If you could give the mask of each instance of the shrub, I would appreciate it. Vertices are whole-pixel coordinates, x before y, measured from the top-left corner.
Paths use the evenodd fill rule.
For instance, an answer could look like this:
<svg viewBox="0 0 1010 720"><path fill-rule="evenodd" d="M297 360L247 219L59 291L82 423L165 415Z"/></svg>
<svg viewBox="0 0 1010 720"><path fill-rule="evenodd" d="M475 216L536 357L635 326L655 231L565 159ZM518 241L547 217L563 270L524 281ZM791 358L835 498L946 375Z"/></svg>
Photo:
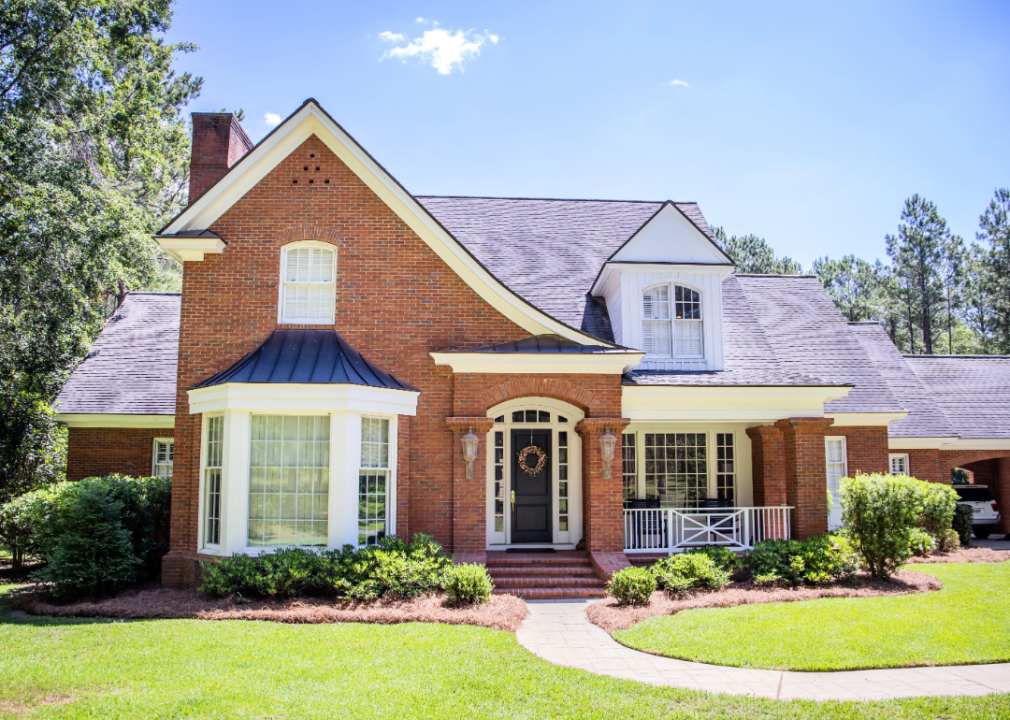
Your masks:
<svg viewBox="0 0 1010 720"><path fill-rule="evenodd" d="M443 579L443 586L451 602L456 603L483 603L489 601L494 587L490 576L484 566L479 564L458 564L450 567L445 571Z"/></svg>
<svg viewBox="0 0 1010 720"><path fill-rule="evenodd" d="M909 550L910 554L919 557L925 557L936 548L936 542L931 534L923 530L916 528L911 531Z"/></svg>
<svg viewBox="0 0 1010 720"><path fill-rule="evenodd" d="M957 531L950 529L945 531L937 541L940 551L946 553L958 551L962 545Z"/></svg>
<svg viewBox="0 0 1010 720"><path fill-rule="evenodd" d="M720 567L712 558L710 554L703 552L692 553L688 552L663 559L654 564L651 570L656 579L657 586L672 595L679 595L694 589L720 590L730 583L730 572Z"/></svg>
<svg viewBox="0 0 1010 720"><path fill-rule="evenodd" d="M846 581L854 575L857 565L857 558L846 536L825 534L812 537L805 541L787 540L767 540L756 543L753 549L744 554L743 564L750 572L756 584L761 577L763 585L783 584L794 586L802 584L822 584L834 581Z"/></svg>
<svg viewBox="0 0 1010 720"><path fill-rule="evenodd" d="M951 529L958 496L955 490L951 486L935 483L924 483L920 486L922 511L919 522L919 526L933 537L938 537L947 530Z"/></svg>
<svg viewBox="0 0 1010 720"><path fill-rule="evenodd" d="M717 566L723 570L731 572L735 570L741 566L740 558L736 553L724 547L718 546L704 546L687 550L685 554L700 554L708 556Z"/></svg>
<svg viewBox="0 0 1010 720"><path fill-rule="evenodd" d="M41 559L47 556L51 551L53 540L54 520L59 508L64 502L71 484L66 482L41 487L17 497L0 507L0 541L11 550L13 567L20 567L25 559L29 557Z"/></svg>
<svg viewBox="0 0 1010 720"><path fill-rule="evenodd" d="M617 600L620 605L643 605L648 603L652 593L656 588L656 578L649 569L636 567L629 567L621 570L613 575L608 585L608 592Z"/></svg>
<svg viewBox="0 0 1010 720"><path fill-rule="evenodd" d="M912 530L920 520L922 513L922 482L906 476L874 474L842 479L841 491L844 523L848 537L874 579L887 579L908 559Z"/></svg>
<svg viewBox="0 0 1010 720"><path fill-rule="evenodd" d="M973 512L970 506L960 504L956 506L954 516L952 523L952 528L958 536L960 546L966 547L970 545L971 535L971 527L973 516ZM950 552L944 548L941 543L941 549L945 552Z"/></svg>

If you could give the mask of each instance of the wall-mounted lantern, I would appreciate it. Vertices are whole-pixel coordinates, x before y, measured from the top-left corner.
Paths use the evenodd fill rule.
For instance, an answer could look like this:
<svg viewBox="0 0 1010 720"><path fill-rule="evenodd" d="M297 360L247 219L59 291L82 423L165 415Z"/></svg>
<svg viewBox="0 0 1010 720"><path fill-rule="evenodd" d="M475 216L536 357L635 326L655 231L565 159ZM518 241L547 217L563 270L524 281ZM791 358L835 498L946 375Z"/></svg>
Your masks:
<svg viewBox="0 0 1010 720"><path fill-rule="evenodd" d="M602 477L605 479L611 479L611 465L614 458L617 438L607 430L604 435L600 437L602 465Z"/></svg>
<svg viewBox="0 0 1010 720"><path fill-rule="evenodd" d="M478 437L472 433L472 428L468 428L468 433L461 439L463 451L463 456L466 463L466 479L473 479L474 475L474 463L477 455Z"/></svg>

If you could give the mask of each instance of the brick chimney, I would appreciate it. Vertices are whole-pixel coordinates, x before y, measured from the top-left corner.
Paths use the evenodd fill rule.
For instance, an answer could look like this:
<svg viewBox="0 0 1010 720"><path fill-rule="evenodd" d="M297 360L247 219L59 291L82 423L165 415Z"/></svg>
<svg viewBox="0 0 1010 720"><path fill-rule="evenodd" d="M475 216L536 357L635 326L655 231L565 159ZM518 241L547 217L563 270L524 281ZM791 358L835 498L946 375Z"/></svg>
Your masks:
<svg viewBox="0 0 1010 720"><path fill-rule="evenodd" d="M189 205L225 174L227 170L246 154L254 145L245 133L236 117L230 113L192 113L193 133L188 202Z"/></svg>

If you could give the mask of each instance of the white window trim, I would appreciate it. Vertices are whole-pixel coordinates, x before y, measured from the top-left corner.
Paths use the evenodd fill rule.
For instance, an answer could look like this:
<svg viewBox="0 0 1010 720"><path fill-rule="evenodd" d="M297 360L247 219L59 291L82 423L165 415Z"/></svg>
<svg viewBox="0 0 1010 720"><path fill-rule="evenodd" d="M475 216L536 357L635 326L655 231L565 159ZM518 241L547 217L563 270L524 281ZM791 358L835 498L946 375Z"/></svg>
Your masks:
<svg viewBox="0 0 1010 720"><path fill-rule="evenodd" d="M827 458L828 447L832 444L837 444L841 446L842 470L839 480L839 490L841 478L848 477L847 437L843 435L837 436L825 436L825 468L826 492L830 492L830 488L827 484L829 478L828 471L828 466L829 462ZM829 515L828 520L828 529L833 530L839 528L840 524L832 524L831 516L839 511L841 504L841 498L832 494L833 502L832 511Z"/></svg>
<svg viewBox="0 0 1010 720"><path fill-rule="evenodd" d="M337 263L338 248L334 244L313 240L304 240L290 243L282 247L278 275L278 324L310 325L321 324L330 325L335 322ZM331 313L329 317L309 318L289 318L285 317L286 284L285 277L288 253L301 248L315 248L328 250L332 252L332 267L331 271L333 280L332 284Z"/></svg>
<svg viewBox="0 0 1010 720"><path fill-rule="evenodd" d="M173 446L173 452L172 450L173 459L167 463L162 463L170 466L174 466L174 437L154 437L152 445L152 461L151 476L157 476L158 458L158 447L160 443L166 443ZM169 478L173 477L169 474Z"/></svg>
<svg viewBox="0 0 1010 720"><path fill-rule="evenodd" d="M206 474L208 454L207 445L209 419L216 417L223 417L223 413L202 414L201 420L199 477L198 490L199 494L198 503L198 545L200 552L219 553L223 543L211 544L206 542L206 514L207 510L206 495ZM219 537L224 539L225 480L222 466L222 479L221 498L222 516L219 520L221 524L219 531Z"/></svg>
<svg viewBox="0 0 1010 720"><path fill-rule="evenodd" d="M893 475L894 474L894 461L897 459L901 459L904 465L904 474L909 475L909 453L889 453L889 473Z"/></svg>
<svg viewBox="0 0 1010 720"><path fill-rule="evenodd" d="M718 435L731 435L733 444L734 462L734 507L747 507L752 503L747 497L753 494L752 479L749 488L743 486L747 475L743 461L743 452L750 452L749 448L741 448L741 438L746 438L746 434L733 427L718 426L708 426L700 424L671 426L637 424L623 429L622 435L629 434L634 435L636 499L646 498L646 477L645 464L646 434L704 434L706 454L706 497L714 498L718 497ZM623 497L623 463L622 465L622 499Z"/></svg>
<svg viewBox="0 0 1010 720"><path fill-rule="evenodd" d="M360 495L359 485L361 472L386 472L386 512L385 516L386 532L385 537L395 536L394 519L396 514L392 504L395 499L395 448L397 441L393 434L398 429L395 421L387 417L372 415L360 415L359 430L357 453L356 452L358 472L353 475L353 479L355 487L355 496L360 503ZM361 451L364 444L362 433L364 420L385 420L388 424L387 462L385 467L365 467L361 461ZM360 541L360 506L356 501L356 521L354 525L355 545L359 547L365 547Z"/></svg>
<svg viewBox="0 0 1010 720"><path fill-rule="evenodd" d="M664 286L668 288L669 319L665 321L669 323L670 329L670 354L664 354L646 353L644 361L655 360L705 362L707 346L705 339L705 332L706 312L704 298L705 294L701 289L683 281L672 280L653 284L643 288L640 294L638 310L641 321L641 329L644 349L645 325L650 322L664 322L663 320L649 320L644 317L644 296L651 291ZM701 339L702 351L700 355L678 355L677 350L677 322L688 322L698 324L701 328ZM699 297L699 307L702 317L697 320L676 320L676 288L679 286L697 293Z"/></svg>

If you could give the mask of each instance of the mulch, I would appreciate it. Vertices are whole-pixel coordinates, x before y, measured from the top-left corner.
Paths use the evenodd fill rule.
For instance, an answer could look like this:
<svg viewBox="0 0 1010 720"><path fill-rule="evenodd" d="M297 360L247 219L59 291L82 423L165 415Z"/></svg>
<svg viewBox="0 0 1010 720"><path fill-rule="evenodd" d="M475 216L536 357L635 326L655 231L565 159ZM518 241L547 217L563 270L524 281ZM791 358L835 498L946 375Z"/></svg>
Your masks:
<svg viewBox="0 0 1010 720"><path fill-rule="evenodd" d="M39 593L25 593L15 597L15 607L30 614L57 617L141 619L261 620L288 623L331 623L354 622L385 624L416 622L434 622L448 624L467 624L514 632L528 613L525 601L511 595L494 595L487 604L456 606L450 604L444 594L402 600L384 599L367 602L342 601L311 598L268 601L247 600L236 596L220 599L204 598L194 589L153 588L124 591L110 598L56 605Z"/></svg>
<svg viewBox="0 0 1010 720"><path fill-rule="evenodd" d="M971 562L984 563L996 563L1010 560L1010 551L1001 551L983 547L971 547L948 553L934 551L924 557L913 557L909 559L908 564L929 563L967 563Z"/></svg>
<svg viewBox="0 0 1010 720"><path fill-rule="evenodd" d="M647 606L621 607L613 598L589 605L586 613L591 621L609 632L625 629L638 622L651 617L671 615L683 610L779 602L788 602L837 597L870 597L911 594L942 589L942 583L935 576L901 569L891 581L875 581L861 572L851 583L820 587L778 588L767 589L754 587L749 583L736 583L718 592L698 592L674 599L661 591L654 592Z"/></svg>

